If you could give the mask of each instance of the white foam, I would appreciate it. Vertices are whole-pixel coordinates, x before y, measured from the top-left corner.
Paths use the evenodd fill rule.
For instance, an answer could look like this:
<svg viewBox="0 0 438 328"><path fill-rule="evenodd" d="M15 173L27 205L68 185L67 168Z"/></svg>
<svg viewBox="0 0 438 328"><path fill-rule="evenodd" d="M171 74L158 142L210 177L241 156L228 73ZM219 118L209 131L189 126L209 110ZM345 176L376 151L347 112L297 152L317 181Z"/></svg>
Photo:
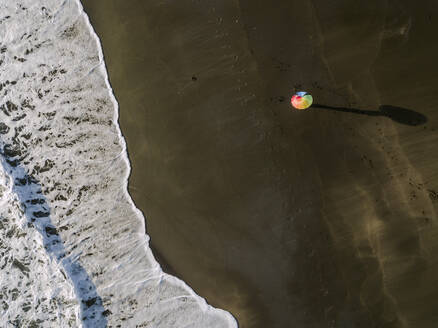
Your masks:
<svg viewBox="0 0 438 328"><path fill-rule="evenodd" d="M0 0L0 59L2 63L0 67L0 122L7 127L0 126L3 170L0 177L2 207L0 213L0 251L4 253L0 267L4 265L0 275L2 301L8 305L0 305L0 316L7 319L10 325L28 326L32 323L45 327L92 327L121 325L127 327L237 327L237 323L229 313L210 306L182 281L163 272L151 253L142 213L137 209L128 193L127 183L130 169L125 142L118 125L118 105L109 83L100 43L79 1L33 0L14 1Z"/></svg>

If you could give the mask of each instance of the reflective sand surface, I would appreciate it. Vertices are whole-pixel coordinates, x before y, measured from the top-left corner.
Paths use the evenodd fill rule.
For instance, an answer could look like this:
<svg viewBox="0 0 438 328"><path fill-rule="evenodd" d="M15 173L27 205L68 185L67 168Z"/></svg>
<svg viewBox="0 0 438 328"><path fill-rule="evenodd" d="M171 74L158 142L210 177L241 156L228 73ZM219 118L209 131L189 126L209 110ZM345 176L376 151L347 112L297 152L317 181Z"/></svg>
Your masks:
<svg viewBox="0 0 438 328"><path fill-rule="evenodd" d="M207 3L200 1L116 1L90 0L82 2L102 42L111 82L120 105L120 124L127 141L133 169L130 181L130 191L136 203L145 213L154 253L167 271L183 279L211 304L232 312L243 327L435 327L437 321L438 234L436 213L438 201L438 113L437 45L434 41L437 28L437 5L427 0L419 6L412 1L284 1L276 3L246 0ZM381 105L411 110L426 116L427 123L412 126L394 118L314 107L305 111L292 111L289 98L298 89L309 91L317 104L328 107L378 111Z"/></svg>

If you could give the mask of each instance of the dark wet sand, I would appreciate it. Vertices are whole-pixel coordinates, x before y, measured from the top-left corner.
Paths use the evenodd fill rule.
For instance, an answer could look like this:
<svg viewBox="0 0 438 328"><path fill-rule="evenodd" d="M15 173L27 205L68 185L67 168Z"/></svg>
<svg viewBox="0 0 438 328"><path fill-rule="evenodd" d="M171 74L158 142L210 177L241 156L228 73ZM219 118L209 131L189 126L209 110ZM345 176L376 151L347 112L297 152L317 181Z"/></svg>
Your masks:
<svg viewBox="0 0 438 328"><path fill-rule="evenodd" d="M438 5L433 1L423 1L420 6L414 1L277 1L200 1L84 0L84 5L102 41L111 82L120 105L120 123L127 142L133 169L130 181L130 193L147 218L147 229L157 257L165 269L183 279L211 304L230 311L238 320L242 328L325 327L436 327L438 320L438 163L438 44L435 40L438 27ZM410 127L385 117L315 107L306 111L293 111L288 101L295 87L310 92L318 104L329 107L377 110L381 104L410 109L427 116L428 123Z"/></svg>

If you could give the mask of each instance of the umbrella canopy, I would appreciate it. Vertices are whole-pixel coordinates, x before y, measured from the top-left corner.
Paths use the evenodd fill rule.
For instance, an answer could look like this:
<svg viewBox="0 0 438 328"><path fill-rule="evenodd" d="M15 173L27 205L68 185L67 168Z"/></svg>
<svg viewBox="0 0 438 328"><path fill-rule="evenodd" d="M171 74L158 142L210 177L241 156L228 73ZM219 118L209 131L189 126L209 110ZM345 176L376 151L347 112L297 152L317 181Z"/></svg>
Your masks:
<svg viewBox="0 0 438 328"><path fill-rule="evenodd" d="M292 96L291 101L292 106L297 109L302 110L302 109L306 109L312 105L313 101L313 97L305 91L301 91Z"/></svg>

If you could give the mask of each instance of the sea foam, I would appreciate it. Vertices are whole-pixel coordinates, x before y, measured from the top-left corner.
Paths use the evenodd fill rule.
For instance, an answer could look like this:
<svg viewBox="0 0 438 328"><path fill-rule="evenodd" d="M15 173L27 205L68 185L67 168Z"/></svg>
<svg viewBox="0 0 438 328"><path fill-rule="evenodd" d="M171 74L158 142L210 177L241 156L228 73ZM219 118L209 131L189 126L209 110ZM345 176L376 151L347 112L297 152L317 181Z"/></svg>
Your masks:
<svg viewBox="0 0 438 328"><path fill-rule="evenodd" d="M146 235L143 215L134 205L127 191L127 183L130 169L124 140L118 125L118 106L110 87L99 40L92 28L79 0L26 0L20 1L0 0L0 146L1 156L0 177L0 316L4 327L237 327L237 323L229 313L210 306L189 287L180 280L163 272L151 253Z"/></svg>

